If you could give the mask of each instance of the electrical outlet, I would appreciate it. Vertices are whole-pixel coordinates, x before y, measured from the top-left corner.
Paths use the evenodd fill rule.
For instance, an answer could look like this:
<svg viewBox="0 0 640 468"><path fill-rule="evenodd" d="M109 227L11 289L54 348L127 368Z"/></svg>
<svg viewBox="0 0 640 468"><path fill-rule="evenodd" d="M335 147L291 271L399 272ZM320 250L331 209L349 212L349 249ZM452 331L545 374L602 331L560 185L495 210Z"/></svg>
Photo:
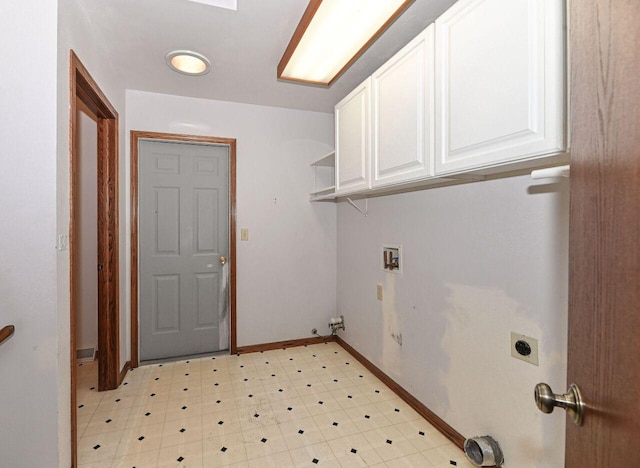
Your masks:
<svg viewBox="0 0 640 468"><path fill-rule="evenodd" d="M537 366L539 365L538 358L538 340L534 338L513 332L511 332L511 356Z"/></svg>
<svg viewBox="0 0 640 468"><path fill-rule="evenodd" d="M383 287L381 284L377 284L377 300L382 301L383 299Z"/></svg>
<svg viewBox="0 0 640 468"><path fill-rule="evenodd" d="M241 241L248 241L249 239L249 230L246 228L242 228L241 231Z"/></svg>

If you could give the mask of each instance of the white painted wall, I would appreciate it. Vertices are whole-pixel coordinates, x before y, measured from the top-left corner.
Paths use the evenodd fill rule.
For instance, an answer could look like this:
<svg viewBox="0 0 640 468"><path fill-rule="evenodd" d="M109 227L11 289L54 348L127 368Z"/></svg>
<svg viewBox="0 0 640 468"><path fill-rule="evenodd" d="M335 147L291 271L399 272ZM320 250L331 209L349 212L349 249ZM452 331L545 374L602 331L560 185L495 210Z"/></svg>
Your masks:
<svg viewBox="0 0 640 468"><path fill-rule="evenodd" d="M336 210L334 204L308 203L308 193L313 189L314 175L309 164L333 148L333 116L329 114L165 95L127 90L127 139L131 130L138 130L237 138L237 324L238 346L307 337L313 327L326 331L327 319L336 313ZM239 241L241 228L249 228L250 240L246 242Z"/></svg>
<svg viewBox="0 0 640 468"><path fill-rule="evenodd" d="M56 193L56 228L58 234L68 234L69 224L69 50L73 49L119 114L120 118L120 135L124 134L125 95L124 86L120 72L114 65L105 46L109 39L96 34L97 29L88 21L82 0L58 0L57 79L57 128ZM63 467L70 466L70 358L69 339L70 327L69 250L58 252L57 263L57 298L58 314L57 318L58 366L58 417L59 451L60 455L59 466ZM120 368L127 361L127 349L123 344L126 338L126 315L128 311L124 305L127 291L125 264L125 210L121 209L119 220L120 258ZM119 140L120 165L119 170L119 204L122 209L125 204L124 161L124 137ZM55 466L53 464L33 466ZM55 341L55 334L49 338ZM34 31L36 38L39 33Z"/></svg>
<svg viewBox="0 0 640 468"><path fill-rule="evenodd" d="M0 50L4 63L0 77L0 98L3 110L0 114L0 141L3 166L0 176L0 328L10 323L16 326L16 334L0 347L0 357L2 414L0 428L0 465L10 467L52 467L58 464L58 426L56 274L56 158L56 30L57 0L36 0L29 2L3 2L0 17Z"/></svg>
<svg viewBox="0 0 640 468"><path fill-rule="evenodd" d="M97 124L93 117L86 114L86 107L80 103L77 113L77 123L78 175L77 188L79 192L76 222L79 230L76 238L78 250L77 274L78 284L75 289L77 306L76 315L76 350L92 348L96 349L98 345L98 303L97 242Z"/></svg>
<svg viewBox="0 0 640 468"><path fill-rule="evenodd" d="M338 306L347 324L343 338L465 437L489 434L497 439L505 451L506 467L536 467L555 468L564 465L564 415L542 415L533 402L533 387L544 380L553 388L564 389L566 382L568 257L568 182L546 185L522 176L369 199L367 218L344 202L338 206ZM540 339L540 364L539 368L510 357L510 330ZM403 245L404 274L400 275L380 271L380 245L385 242ZM384 285L384 301L376 300L376 283ZM402 347L390 335L402 334Z"/></svg>

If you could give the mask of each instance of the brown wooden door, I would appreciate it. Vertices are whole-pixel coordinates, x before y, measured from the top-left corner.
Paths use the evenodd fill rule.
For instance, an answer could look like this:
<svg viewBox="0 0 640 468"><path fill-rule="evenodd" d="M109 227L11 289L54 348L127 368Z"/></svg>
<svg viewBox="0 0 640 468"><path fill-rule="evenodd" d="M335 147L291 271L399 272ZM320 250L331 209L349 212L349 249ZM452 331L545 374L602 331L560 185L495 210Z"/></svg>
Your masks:
<svg viewBox="0 0 640 468"><path fill-rule="evenodd" d="M640 466L640 284L640 0L570 0L571 105L571 178L568 383L578 383L587 406L583 427L577 427L567 418L566 468L611 468Z"/></svg>

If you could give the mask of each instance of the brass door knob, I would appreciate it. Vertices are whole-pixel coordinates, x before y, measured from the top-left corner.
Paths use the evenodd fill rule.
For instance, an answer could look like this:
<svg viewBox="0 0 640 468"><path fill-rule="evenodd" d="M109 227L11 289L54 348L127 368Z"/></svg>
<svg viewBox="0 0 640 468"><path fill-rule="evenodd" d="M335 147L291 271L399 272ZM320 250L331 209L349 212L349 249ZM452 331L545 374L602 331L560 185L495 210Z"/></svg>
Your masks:
<svg viewBox="0 0 640 468"><path fill-rule="evenodd" d="M222 265L226 264L227 260L226 257L222 256L221 256L219 260L219 263Z"/></svg>
<svg viewBox="0 0 640 468"><path fill-rule="evenodd" d="M582 424L584 413L584 405L580 391L577 385L571 384L567 393L562 395L554 394L550 387L545 383L540 383L536 385L534 395L537 406L544 413L551 413L555 407L559 407L565 409L572 419L575 424L579 426Z"/></svg>

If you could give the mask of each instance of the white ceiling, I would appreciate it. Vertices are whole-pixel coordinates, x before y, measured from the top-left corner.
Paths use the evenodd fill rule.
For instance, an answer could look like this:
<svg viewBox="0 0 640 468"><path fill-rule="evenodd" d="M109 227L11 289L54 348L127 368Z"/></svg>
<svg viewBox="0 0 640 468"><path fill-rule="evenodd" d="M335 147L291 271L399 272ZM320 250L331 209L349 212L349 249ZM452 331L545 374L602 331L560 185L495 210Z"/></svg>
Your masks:
<svg viewBox="0 0 640 468"><path fill-rule="evenodd" d="M279 81L276 77L276 67L307 5L308 0L238 0L237 12L184 0L85 0L77 3L83 9L93 28L103 38L111 38L105 45L117 59L117 65L123 74L126 88L169 94L326 112L333 112L334 105L451 5L456 0L416 0L350 68L329 88ZM212 70L209 74L198 77L183 76L170 70L165 63L165 53L177 49L185 49L200 52L212 62Z"/></svg>

